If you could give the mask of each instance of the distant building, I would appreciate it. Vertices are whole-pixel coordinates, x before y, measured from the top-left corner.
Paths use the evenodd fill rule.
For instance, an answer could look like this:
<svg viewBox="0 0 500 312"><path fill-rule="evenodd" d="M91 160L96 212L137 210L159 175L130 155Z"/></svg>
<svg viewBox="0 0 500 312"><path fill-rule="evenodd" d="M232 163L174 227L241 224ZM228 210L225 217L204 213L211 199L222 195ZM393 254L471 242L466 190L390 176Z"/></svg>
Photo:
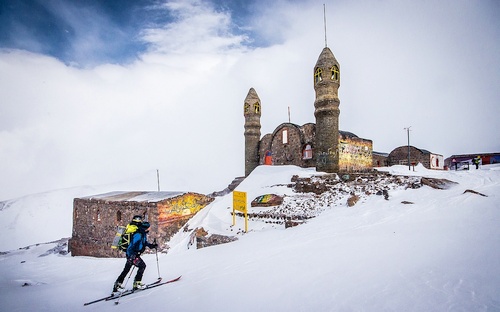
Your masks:
<svg viewBox="0 0 500 312"><path fill-rule="evenodd" d="M276 128L273 133L267 134L260 138L260 119L262 112L262 105L259 97L254 89L251 87L244 102L245 132L245 176L249 175L258 165L294 165L302 167L316 167L317 171L330 172L351 172L372 170L372 141L361 138L352 133L339 130L340 101L338 95L338 90L340 86L340 66L329 48L325 47L322 51L314 68L312 75L316 97L314 102L316 123L308 123L301 126L291 123L283 123Z"/></svg>
<svg viewBox="0 0 500 312"><path fill-rule="evenodd" d="M387 167L388 165L388 158L389 154L388 153L384 153L373 151L372 153L373 163L373 167Z"/></svg>
<svg viewBox="0 0 500 312"><path fill-rule="evenodd" d="M500 153L478 153L474 154L469 154L453 155L445 159L445 166L451 169L455 168L455 165L459 166L465 164L465 163L472 164L472 159L477 156L480 156L481 160L481 164L485 165L486 164L493 164L500 163Z"/></svg>
<svg viewBox="0 0 500 312"><path fill-rule="evenodd" d="M165 247L170 238L197 212L210 203L214 199L203 195L195 193L173 192L112 192L104 194L96 195L74 199L73 208L73 226L72 237L69 243L69 250L73 256L114 257L122 257L123 253L111 248L118 226L126 226L132 219L134 215L140 215L151 224L148 240L152 241L156 238L160 250Z"/></svg>
<svg viewBox="0 0 500 312"><path fill-rule="evenodd" d="M420 162L425 168L432 169L436 169L440 170L444 169L444 159L442 155L429 152L429 151L411 146L410 147L406 146L401 146L395 149L388 154L387 160L388 166L397 165L408 165L408 152L409 150L410 161L410 165L416 165Z"/></svg>

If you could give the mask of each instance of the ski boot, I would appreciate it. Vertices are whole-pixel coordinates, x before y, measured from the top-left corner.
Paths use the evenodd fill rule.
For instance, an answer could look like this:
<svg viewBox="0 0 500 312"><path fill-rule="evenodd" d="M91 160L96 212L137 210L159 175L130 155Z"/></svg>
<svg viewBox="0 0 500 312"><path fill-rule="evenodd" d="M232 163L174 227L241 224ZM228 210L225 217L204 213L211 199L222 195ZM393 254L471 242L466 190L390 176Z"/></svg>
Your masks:
<svg viewBox="0 0 500 312"><path fill-rule="evenodd" d="M120 282L116 281L113 287L113 293L122 291L124 288Z"/></svg>
<svg viewBox="0 0 500 312"><path fill-rule="evenodd" d="M140 281L135 281L133 287L134 292L136 290L141 290L146 288L146 285L144 284Z"/></svg>

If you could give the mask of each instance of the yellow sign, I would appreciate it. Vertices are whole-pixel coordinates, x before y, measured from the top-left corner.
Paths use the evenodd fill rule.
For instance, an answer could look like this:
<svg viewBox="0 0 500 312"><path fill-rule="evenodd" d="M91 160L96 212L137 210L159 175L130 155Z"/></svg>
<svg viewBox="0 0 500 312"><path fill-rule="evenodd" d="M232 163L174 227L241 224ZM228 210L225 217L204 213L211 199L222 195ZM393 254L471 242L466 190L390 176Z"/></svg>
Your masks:
<svg viewBox="0 0 500 312"><path fill-rule="evenodd" d="M248 232L248 224L247 203L247 192L233 191L233 226L235 225L236 221L235 216L236 218L236 215L235 211L239 211L244 213L245 217L245 232Z"/></svg>
<svg viewBox="0 0 500 312"><path fill-rule="evenodd" d="M244 213L247 212L247 205L246 192L234 191L233 192L233 206L235 210L239 211Z"/></svg>

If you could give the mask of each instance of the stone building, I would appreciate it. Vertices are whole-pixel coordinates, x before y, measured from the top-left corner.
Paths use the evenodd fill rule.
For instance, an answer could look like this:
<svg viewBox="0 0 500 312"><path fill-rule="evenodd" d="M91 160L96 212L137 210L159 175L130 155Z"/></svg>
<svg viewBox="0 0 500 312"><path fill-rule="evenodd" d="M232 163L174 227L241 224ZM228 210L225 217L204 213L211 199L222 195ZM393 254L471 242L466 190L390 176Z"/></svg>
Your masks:
<svg viewBox="0 0 500 312"><path fill-rule="evenodd" d="M250 89L244 102L245 132L245 176L249 175L255 167L262 164L273 165L294 165L302 167L316 167L317 171L331 172L350 172L371 170L373 165L372 154L372 141L361 138L352 133L339 130L340 101L338 95L338 90L340 86L340 66L330 49L326 46L322 51L315 65L313 72L313 79L315 94L314 102L316 123L308 123L301 126L291 123L283 123L276 128L273 133L267 134L260 138L261 101L253 87Z"/></svg>
<svg viewBox="0 0 500 312"><path fill-rule="evenodd" d="M214 199L203 195L195 193L173 192L113 192L104 194L73 199L73 226L72 237L69 243L69 250L73 256L116 257L124 256L122 252L111 248L112 242L119 226L126 226L132 219L133 215L140 215L151 224L148 240L152 241L156 238L160 250L166 247L168 241L194 214L210 203Z"/></svg>
<svg viewBox="0 0 500 312"><path fill-rule="evenodd" d="M325 47L321 53L314 68L314 80L315 100L314 105L315 109L314 113L316 120L316 133L314 151L316 162L316 170L331 173L339 171L339 129L340 101L338 97L338 89L340 86L340 66L329 48Z"/></svg>
<svg viewBox="0 0 500 312"><path fill-rule="evenodd" d="M373 159L373 167L384 167L388 166L388 161L387 159L389 154L388 153L384 153L378 152L373 151L372 155Z"/></svg>
<svg viewBox="0 0 500 312"><path fill-rule="evenodd" d="M387 159L388 166L397 165L408 165L408 153L410 156L410 165L416 165L420 162L425 168L432 169L444 169L444 159L442 155L432 153L426 150L421 149L411 146L410 147L406 146L401 146L393 150L389 155Z"/></svg>
<svg viewBox="0 0 500 312"><path fill-rule="evenodd" d="M479 164L483 165L500 163L500 153L477 153L475 154L465 154L453 155L445 159L445 167L452 169L456 169L466 164L472 164L472 158L479 156L481 160Z"/></svg>

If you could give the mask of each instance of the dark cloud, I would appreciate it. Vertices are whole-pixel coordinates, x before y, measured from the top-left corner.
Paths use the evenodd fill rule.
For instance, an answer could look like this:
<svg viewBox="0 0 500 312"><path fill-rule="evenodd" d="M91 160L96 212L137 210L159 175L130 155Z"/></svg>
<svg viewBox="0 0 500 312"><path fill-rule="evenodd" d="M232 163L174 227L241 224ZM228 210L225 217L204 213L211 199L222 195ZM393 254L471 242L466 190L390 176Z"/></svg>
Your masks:
<svg viewBox="0 0 500 312"><path fill-rule="evenodd" d="M65 1L45 0L41 1L25 0L1 2L0 13L0 48L20 49L53 56L69 64L74 64L80 66L93 66L104 63L126 63L137 59L138 55L147 49L147 43L142 40L140 35L145 27L155 27L160 23L166 23L171 18L160 5L158 1L134 1L130 0L110 1L91 0L87 1Z"/></svg>

